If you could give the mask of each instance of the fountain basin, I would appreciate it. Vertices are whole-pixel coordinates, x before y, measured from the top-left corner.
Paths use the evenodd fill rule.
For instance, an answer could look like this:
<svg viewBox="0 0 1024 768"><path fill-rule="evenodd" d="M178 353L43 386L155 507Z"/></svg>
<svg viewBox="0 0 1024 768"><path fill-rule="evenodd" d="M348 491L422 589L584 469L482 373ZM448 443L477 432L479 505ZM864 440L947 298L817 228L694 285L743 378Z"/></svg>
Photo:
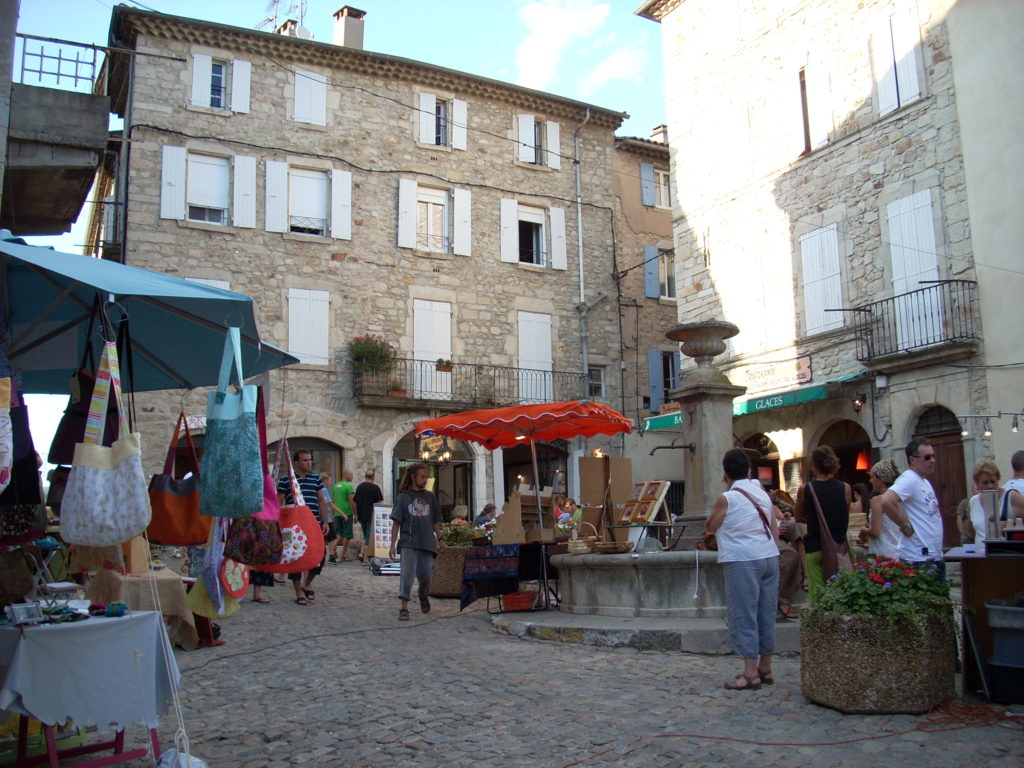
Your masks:
<svg viewBox="0 0 1024 768"><path fill-rule="evenodd" d="M558 569L561 598L560 610L570 613L619 617L682 618L718 618L727 616L724 582L717 551L670 551L641 554L609 554L557 555L551 558L552 565Z"/></svg>

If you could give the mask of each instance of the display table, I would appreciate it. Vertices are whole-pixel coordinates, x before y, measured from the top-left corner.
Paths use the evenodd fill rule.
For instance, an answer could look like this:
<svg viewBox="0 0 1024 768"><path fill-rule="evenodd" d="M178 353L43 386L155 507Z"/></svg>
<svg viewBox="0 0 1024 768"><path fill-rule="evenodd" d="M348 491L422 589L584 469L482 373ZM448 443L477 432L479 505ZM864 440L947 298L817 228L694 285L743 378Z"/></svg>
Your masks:
<svg viewBox="0 0 1024 768"><path fill-rule="evenodd" d="M999 554L987 555L977 551L975 547L961 547L951 548L944 556L945 561L961 562L963 630L962 695L989 688L987 679L982 678L993 650L993 633L989 625L986 600L997 598L1013 598L1016 593L1024 592L1024 555L1012 554Z"/></svg>
<svg viewBox="0 0 1024 768"><path fill-rule="evenodd" d="M0 709L23 715L19 733L17 766L39 762L57 766L59 759L110 748L114 753L89 764L109 764L146 756L146 747L123 752L124 727L138 722L149 728L155 757L160 753L155 729L160 715L166 713L174 692L180 687L180 676L161 616L155 612L139 612L120 618L95 617L71 623L18 627L0 626ZM52 725L65 723L71 717L77 726L96 726L100 732L117 731L114 739L57 753ZM27 715L43 722L49 754L26 759Z"/></svg>
<svg viewBox="0 0 1024 768"><path fill-rule="evenodd" d="M96 572L86 590L86 597L93 601L105 603L123 601L134 611L160 610L164 616L171 641L176 645L186 650L195 650L200 643L193 613L187 604L185 587L179 575L169 568L140 574L125 574L112 570L104 569ZM154 596L154 591L159 599L159 605Z"/></svg>

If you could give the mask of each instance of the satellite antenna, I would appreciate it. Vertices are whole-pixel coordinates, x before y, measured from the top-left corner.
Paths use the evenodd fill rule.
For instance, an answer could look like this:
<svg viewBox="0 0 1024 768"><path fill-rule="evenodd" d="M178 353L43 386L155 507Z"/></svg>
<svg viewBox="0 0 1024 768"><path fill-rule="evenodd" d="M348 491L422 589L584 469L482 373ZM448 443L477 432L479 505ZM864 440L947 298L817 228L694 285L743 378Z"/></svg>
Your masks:
<svg viewBox="0 0 1024 768"><path fill-rule="evenodd" d="M255 28L259 30L268 29L272 31L280 29L280 19L298 19L298 25L294 32L294 36L306 39L313 39L313 34L302 24L307 9L305 0L292 0L286 3L287 8L282 11L282 0L269 0L264 12L267 16Z"/></svg>

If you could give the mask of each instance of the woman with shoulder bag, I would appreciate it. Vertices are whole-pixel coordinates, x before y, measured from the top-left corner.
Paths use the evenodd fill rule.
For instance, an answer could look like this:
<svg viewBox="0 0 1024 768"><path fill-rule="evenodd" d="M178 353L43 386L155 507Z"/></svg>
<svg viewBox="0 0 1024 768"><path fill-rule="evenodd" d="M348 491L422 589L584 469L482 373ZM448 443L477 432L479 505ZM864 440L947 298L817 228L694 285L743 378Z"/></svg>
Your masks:
<svg viewBox="0 0 1024 768"><path fill-rule="evenodd" d="M816 506L819 505L832 540L839 547L845 544L849 518L849 507L853 496L849 484L834 478L840 467L838 458L830 446L820 446L812 452L811 459L812 481L799 489L796 504L796 518L806 525L807 531L804 540L810 603L814 604L818 595L825 585L825 579L822 567L822 533Z"/></svg>

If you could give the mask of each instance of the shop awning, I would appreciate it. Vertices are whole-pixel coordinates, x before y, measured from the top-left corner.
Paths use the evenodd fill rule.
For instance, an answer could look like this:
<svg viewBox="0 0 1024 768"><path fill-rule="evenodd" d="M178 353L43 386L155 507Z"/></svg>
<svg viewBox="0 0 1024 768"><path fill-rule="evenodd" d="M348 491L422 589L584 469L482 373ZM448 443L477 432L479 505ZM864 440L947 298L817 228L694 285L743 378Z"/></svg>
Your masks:
<svg viewBox="0 0 1024 768"><path fill-rule="evenodd" d="M819 384L806 385L795 389L772 393L764 394L735 401L733 405L733 415L737 416L760 412L777 408L826 399L828 386L845 382L863 377L864 373L856 373Z"/></svg>
<svg viewBox="0 0 1024 768"><path fill-rule="evenodd" d="M642 433L679 426L683 425L682 412L676 411L646 418L642 428Z"/></svg>

